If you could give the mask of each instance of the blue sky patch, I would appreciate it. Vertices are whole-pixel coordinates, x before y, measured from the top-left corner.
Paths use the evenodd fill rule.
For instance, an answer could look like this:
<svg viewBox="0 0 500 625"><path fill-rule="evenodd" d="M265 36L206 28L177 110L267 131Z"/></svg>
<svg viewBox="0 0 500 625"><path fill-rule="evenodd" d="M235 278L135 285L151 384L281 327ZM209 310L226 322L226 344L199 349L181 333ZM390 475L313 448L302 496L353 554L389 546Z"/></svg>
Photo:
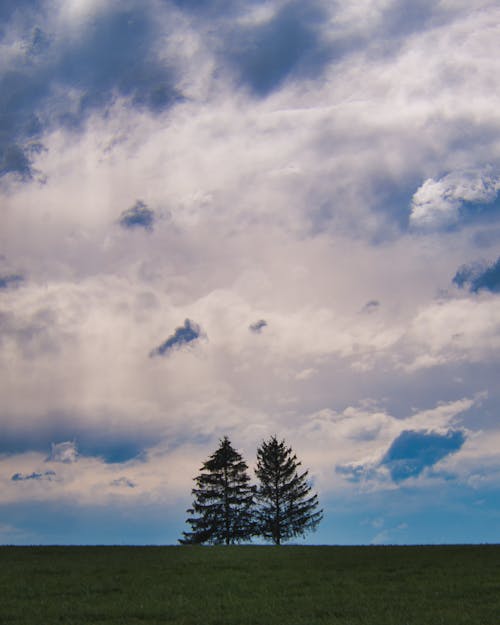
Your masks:
<svg viewBox="0 0 500 625"><path fill-rule="evenodd" d="M148 12L141 8L135 9L126 9L114 12L109 10L83 32L83 37L78 40L68 40L62 54L57 72L62 83L78 86L85 91L81 102L82 110L103 106L115 91L132 99L132 103L157 111L164 109L180 96L175 88L172 74L166 63L157 59L154 50L157 26Z"/></svg>
<svg viewBox="0 0 500 625"><path fill-rule="evenodd" d="M170 352L173 349L189 344L199 338L201 331L199 325L189 319L186 319L183 326L181 326L175 329L174 334L169 337L159 346L153 350L150 354L151 357L158 356L156 355L163 356Z"/></svg>
<svg viewBox="0 0 500 625"><path fill-rule="evenodd" d="M33 151L26 147L15 144L4 146L4 147L1 153L0 170L0 178L8 174L15 174L25 181L29 180L33 177L34 171L32 167L31 158Z"/></svg>
<svg viewBox="0 0 500 625"><path fill-rule="evenodd" d="M489 265L482 263L474 263L462 266L457 272L453 279L453 283L460 288L467 288L471 293L476 293L482 290L487 290L494 293L500 293L500 256L497 260Z"/></svg>
<svg viewBox="0 0 500 625"><path fill-rule="evenodd" d="M424 469L432 466L447 456L458 451L465 442L465 436L462 430L449 430L445 435L425 430L417 431L405 430L392 443L381 462L381 466L385 466L389 469L392 479L397 483L412 477L416 477L421 474Z"/></svg>
<svg viewBox="0 0 500 625"><path fill-rule="evenodd" d="M42 473L38 472L33 472L30 474L15 473L11 478L11 481L28 481L33 480L37 481L46 480L51 481L56 475L55 471L50 470Z"/></svg>
<svg viewBox="0 0 500 625"><path fill-rule="evenodd" d="M293 2L285 4L269 22L238 31L235 35L235 44L231 54L232 61L239 70L242 81L258 96L266 96L279 87L282 82L294 72L303 70L305 74L313 76L321 72L328 58L327 50L321 42L318 30L321 24L322 10L313 3L309 4Z"/></svg>
<svg viewBox="0 0 500 625"><path fill-rule="evenodd" d="M148 230L152 230L154 225L155 218L155 214L153 210L147 207L147 206L143 201L139 200L133 206L122 213L119 222L121 226L128 229L141 228Z"/></svg>
<svg viewBox="0 0 500 625"><path fill-rule="evenodd" d="M7 275L0 275L0 289L5 289L15 287L20 285L24 281L24 277L20 274L9 274Z"/></svg>

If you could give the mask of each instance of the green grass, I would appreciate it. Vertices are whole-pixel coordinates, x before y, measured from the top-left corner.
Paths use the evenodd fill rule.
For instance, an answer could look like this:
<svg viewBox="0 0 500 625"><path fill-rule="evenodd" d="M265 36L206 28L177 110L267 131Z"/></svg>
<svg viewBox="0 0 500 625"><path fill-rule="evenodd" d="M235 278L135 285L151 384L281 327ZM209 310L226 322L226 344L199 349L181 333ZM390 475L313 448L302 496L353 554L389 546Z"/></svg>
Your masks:
<svg viewBox="0 0 500 625"><path fill-rule="evenodd" d="M305 625L328 624L359 625L500 625L500 546L374 547L241 547L0 547L0 624L5 625L87 625L136 624L231 625Z"/></svg>

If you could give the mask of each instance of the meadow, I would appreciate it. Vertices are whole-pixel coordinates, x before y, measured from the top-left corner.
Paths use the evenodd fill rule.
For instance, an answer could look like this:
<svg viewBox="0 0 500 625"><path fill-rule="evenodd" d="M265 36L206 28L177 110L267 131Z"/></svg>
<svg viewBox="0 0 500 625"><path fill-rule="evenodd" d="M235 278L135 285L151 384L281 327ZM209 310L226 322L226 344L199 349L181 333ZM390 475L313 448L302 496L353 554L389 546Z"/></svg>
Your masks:
<svg viewBox="0 0 500 625"><path fill-rule="evenodd" d="M495 545L470 546L376 547L287 546L173 547L0 547L0 624L5 625L135 625L139 624L220 625L500 625L500 545Z"/></svg>

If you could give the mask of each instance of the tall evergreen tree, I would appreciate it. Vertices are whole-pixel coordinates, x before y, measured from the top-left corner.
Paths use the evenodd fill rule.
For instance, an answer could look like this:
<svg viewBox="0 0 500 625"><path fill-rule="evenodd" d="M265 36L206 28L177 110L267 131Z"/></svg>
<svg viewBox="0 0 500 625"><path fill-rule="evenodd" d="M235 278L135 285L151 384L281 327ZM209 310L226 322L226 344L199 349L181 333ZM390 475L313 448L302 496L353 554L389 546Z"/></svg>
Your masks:
<svg viewBox="0 0 500 625"><path fill-rule="evenodd" d="M315 530L323 517L323 511L318 509L318 494L311 494L311 487L307 479L308 471L299 474L297 470L301 465L291 448L286 446L284 441L279 442L274 435L268 441L264 441L257 451L257 467L255 472L259 482L257 493L258 513L257 515L260 535L278 545L296 536L303 535L308 531Z"/></svg>
<svg viewBox="0 0 500 625"><path fill-rule="evenodd" d="M250 479L247 472L248 467L239 453L234 449L227 436L221 440L218 448L202 466L200 474L194 479L196 486L192 491L194 498L193 506L187 510L189 516L186 522L191 525L191 532L183 532L183 537L178 541L182 544L220 543L231 544L250 539L255 534L254 509L255 486L250 485Z"/></svg>

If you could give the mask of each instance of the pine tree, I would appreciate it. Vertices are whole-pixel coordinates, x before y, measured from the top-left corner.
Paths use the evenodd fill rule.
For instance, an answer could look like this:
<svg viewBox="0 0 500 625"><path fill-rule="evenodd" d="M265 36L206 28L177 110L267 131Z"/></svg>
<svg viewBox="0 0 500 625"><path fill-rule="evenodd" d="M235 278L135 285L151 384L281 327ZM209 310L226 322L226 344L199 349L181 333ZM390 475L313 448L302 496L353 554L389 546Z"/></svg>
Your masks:
<svg viewBox="0 0 500 625"><path fill-rule="evenodd" d="M192 491L194 498L193 506L187 510L189 517L186 522L191 525L191 532L183 532L183 538L178 541L182 544L220 543L231 544L250 539L256 532L253 518L255 487L250 485L250 479L247 473L248 467L239 453L234 450L227 436L220 441L219 447L202 466L200 475L195 478L196 486Z"/></svg>
<svg viewBox="0 0 500 625"><path fill-rule="evenodd" d="M323 517L323 511L318 509L318 495L311 494L311 487L307 480L308 470L301 474L296 471L301 464L297 459L291 448L286 446L284 441L279 442L274 435L268 441L264 441L257 452L257 467L255 473L260 483L257 489L258 516L259 533L265 538L272 541L277 545L296 536L303 535L308 531L315 530Z"/></svg>

